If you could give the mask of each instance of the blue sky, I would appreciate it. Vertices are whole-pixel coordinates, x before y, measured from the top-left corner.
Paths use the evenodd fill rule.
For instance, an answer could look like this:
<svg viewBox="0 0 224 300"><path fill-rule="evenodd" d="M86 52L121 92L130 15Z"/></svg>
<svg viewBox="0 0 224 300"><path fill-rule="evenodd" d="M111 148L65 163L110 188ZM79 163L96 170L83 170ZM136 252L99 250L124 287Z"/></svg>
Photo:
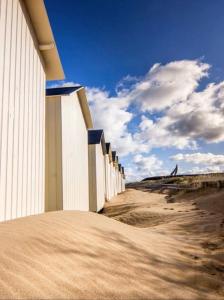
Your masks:
<svg viewBox="0 0 224 300"><path fill-rule="evenodd" d="M66 0L62 6L61 1L45 0L46 6L65 72L67 82L79 83L87 87L90 104L96 126L105 128L106 135L120 154L120 159L126 168L130 179L170 172L177 161L182 172L222 170L224 165L223 152L224 110L223 90L224 70L224 41L222 37L224 30L224 0L196 0L198 1L170 0ZM209 119L204 125L205 115ZM172 110L178 110L176 117ZM214 84L208 90L208 84Z"/></svg>

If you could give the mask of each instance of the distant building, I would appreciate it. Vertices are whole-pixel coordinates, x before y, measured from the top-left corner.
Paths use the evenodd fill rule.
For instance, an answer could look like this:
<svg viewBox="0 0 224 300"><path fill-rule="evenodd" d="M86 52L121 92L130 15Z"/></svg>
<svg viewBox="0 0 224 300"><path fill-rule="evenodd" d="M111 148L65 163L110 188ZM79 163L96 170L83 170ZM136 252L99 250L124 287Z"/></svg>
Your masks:
<svg viewBox="0 0 224 300"><path fill-rule="evenodd" d="M94 212L98 212L103 208L105 201L105 160L104 156L106 153L106 148L103 130L88 130L89 156L89 196L90 210Z"/></svg>
<svg viewBox="0 0 224 300"><path fill-rule="evenodd" d="M43 0L0 0L0 47L0 221L8 220L19 217L42 213L44 210L44 195L45 141L45 84L46 80L56 80L63 79L64 75L57 49L51 29Z"/></svg>
<svg viewBox="0 0 224 300"><path fill-rule="evenodd" d="M89 211L89 191L88 150L88 129L92 127L92 121L86 97L84 87L75 87L53 88L46 90L46 190L46 196L45 207L46 211L61 210L74 210Z"/></svg>

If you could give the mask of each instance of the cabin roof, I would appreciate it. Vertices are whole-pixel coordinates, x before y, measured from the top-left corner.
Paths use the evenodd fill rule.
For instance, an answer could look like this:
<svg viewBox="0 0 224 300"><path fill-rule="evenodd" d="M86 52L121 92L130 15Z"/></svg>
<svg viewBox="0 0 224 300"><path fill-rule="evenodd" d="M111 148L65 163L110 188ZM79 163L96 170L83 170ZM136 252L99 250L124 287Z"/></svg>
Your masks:
<svg viewBox="0 0 224 300"><path fill-rule="evenodd" d="M74 92L80 89L81 88L83 87L81 86L71 86L69 87L64 87L48 88L46 90L46 96L54 96L65 95L69 95Z"/></svg>
<svg viewBox="0 0 224 300"><path fill-rule="evenodd" d="M102 129L90 129L92 130L88 130L88 144L100 144L102 145L103 153L106 154L106 146L105 142L104 133Z"/></svg>
<svg viewBox="0 0 224 300"><path fill-rule="evenodd" d="M110 143L106 143L106 154L107 154L109 158L109 162L112 162L113 161L112 158L111 144Z"/></svg>
<svg viewBox="0 0 224 300"><path fill-rule="evenodd" d="M46 91L46 95L47 97L62 96L67 96L72 94L75 92L76 92L78 97L81 108L85 122L87 128L89 129L93 128L93 124L91 115L87 99L86 97L85 88L81 86L71 86L69 87L65 87L47 88Z"/></svg>
<svg viewBox="0 0 224 300"><path fill-rule="evenodd" d="M64 73L63 69L54 38L50 24L45 6L43 0L22 0L27 12L36 37L39 49L44 62L44 66L46 74L46 80L59 80L64 79Z"/></svg>
<svg viewBox="0 0 224 300"><path fill-rule="evenodd" d="M106 153L109 154L111 146L110 147L110 143L106 143Z"/></svg>
<svg viewBox="0 0 224 300"><path fill-rule="evenodd" d="M112 159L114 163L116 160L116 151L112 151Z"/></svg>

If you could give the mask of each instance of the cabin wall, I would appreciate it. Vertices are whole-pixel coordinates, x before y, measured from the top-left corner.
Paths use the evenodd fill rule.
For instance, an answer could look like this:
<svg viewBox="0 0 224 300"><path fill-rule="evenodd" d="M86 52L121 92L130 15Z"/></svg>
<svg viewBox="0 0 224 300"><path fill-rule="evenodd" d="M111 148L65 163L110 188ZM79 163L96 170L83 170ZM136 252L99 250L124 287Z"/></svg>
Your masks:
<svg viewBox="0 0 224 300"><path fill-rule="evenodd" d="M115 168L116 180L116 194L120 193L119 192L119 172L118 167Z"/></svg>
<svg viewBox="0 0 224 300"><path fill-rule="evenodd" d="M113 193L115 197L117 194L117 181L116 172L116 168L113 164L112 170L113 178L112 182L113 186Z"/></svg>
<svg viewBox="0 0 224 300"><path fill-rule="evenodd" d="M113 163L111 162L109 166L110 178L110 201L114 196L114 191L113 176Z"/></svg>
<svg viewBox="0 0 224 300"><path fill-rule="evenodd" d="M122 177L122 192L126 191L125 190L125 180L123 176Z"/></svg>
<svg viewBox="0 0 224 300"><path fill-rule="evenodd" d="M107 201L109 201L111 198L111 174L109 156L107 153L105 156L105 196Z"/></svg>
<svg viewBox="0 0 224 300"><path fill-rule="evenodd" d="M2 221L43 212L44 208L44 173L45 121L45 73L41 62L41 58L35 44L35 38L27 17L22 8L20 0L1 0L0 3L0 106L0 221Z"/></svg>
<svg viewBox="0 0 224 300"><path fill-rule="evenodd" d="M53 97L46 97L46 143L45 178L45 211L51 211L60 210L63 208L62 199L63 201L62 180L62 148L61 115L61 96L57 96Z"/></svg>
<svg viewBox="0 0 224 300"><path fill-rule="evenodd" d="M77 94L75 94L68 96L62 96L61 104L62 124L62 154L63 168L62 166L63 174L63 210L74 210L89 211L89 195L88 172L88 133L82 112Z"/></svg>
<svg viewBox="0 0 224 300"><path fill-rule="evenodd" d="M89 195L90 207L90 211L96 212L100 211L103 207L105 202L105 160L101 144L90 144L89 147Z"/></svg>
<svg viewBox="0 0 224 300"><path fill-rule="evenodd" d="M89 207L90 211L96 212L97 210L97 186L96 167L96 148L94 144L90 144L89 146L88 144L88 154L89 172Z"/></svg>
<svg viewBox="0 0 224 300"><path fill-rule="evenodd" d="M121 186L122 184L121 179L122 181L121 175L120 171L119 173L118 171L118 193L121 193L122 191L122 187Z"/></svg>
<svg viewBox="0 0 224 300"><path fill-rule="evenodd" d="M105 201L105 168L104 155L103 153L101 144L96 144L96 167L97 185L97 211L99 211L104 207Z"/></svg>

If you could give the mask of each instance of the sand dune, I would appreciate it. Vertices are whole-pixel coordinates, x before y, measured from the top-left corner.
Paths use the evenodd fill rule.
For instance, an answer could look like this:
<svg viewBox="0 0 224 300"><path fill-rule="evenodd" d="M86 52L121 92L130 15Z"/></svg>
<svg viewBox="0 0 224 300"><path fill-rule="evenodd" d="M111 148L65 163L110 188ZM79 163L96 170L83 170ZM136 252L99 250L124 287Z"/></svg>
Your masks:
<svg viewBox="0 0 224 300"><path fill-rule="evenodd" d="M125 204L129 204L129 214L134 204L136 210L144 212L144 205L148 205L147 212L164 217L165 222L160 221L156 226L151 224L138 227L125 224L102 215L80 212L54 212L19 219L0 224L0 299L129 299L223 299L223 279L220 271L216 271L216 275L212 274L216 265L220 266L220 261L223 257L223 249L220 243L221 239L222 227L219 227L220 235L213 236L211 227L198 237L194 230L199 226L192 216L198 214L201 210L190 210L194 205L183 203L166 204L164 195L152 194L131 190L115 199L113 206L124 205L117 210L125 209ZM205 218L211 219L209 224L215 226L213 219L221 220L223 216L211 215L209 211ZM182 219L177 217L181 209L189 210L182 215ZM143 207L137 207L140 202ZM203 218L198 218L201 223ZM188 226L192 222L192 227Z"/></svg>

